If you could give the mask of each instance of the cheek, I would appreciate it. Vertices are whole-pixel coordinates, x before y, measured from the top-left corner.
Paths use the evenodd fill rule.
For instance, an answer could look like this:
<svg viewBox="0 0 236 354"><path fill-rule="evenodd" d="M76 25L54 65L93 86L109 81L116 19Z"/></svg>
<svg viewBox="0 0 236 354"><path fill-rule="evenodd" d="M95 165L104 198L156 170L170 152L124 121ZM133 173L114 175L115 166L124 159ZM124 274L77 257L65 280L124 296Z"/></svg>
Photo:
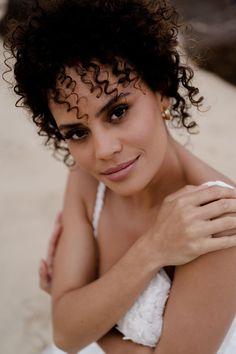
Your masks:
<svg viewBox="0 0 236 354"><path fill-rule="evenodd" d="M158 115L154 115L149 117L147 116L142 119L136 121L135 129L128 129L129 132L132 133L132 139L129 140L135 142L141 149L151 151L157 151L161 152L161 150L165 150L167 138L167 134L166 129L161 117L156 116Z"/></svg>
<svg viewBox="0 0 236 354"><path fill-rule="evenodd" d="M68 143L68 147L70 152L74 159L76 163L76 165L83 169L87 171L90 170L93 165L92 157L89 150L89 147L86 147L82 145L84 144L79 144L75 142L70 142L72 143Z"/></svg>

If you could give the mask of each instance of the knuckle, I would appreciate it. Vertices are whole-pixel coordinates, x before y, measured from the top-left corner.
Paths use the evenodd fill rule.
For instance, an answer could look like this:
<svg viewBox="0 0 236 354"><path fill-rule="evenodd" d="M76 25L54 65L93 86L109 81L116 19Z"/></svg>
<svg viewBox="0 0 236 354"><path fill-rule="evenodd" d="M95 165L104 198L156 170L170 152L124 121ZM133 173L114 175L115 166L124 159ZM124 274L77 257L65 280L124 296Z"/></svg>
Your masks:
<svg viewBox="0 0 236 354"><path fill-rule="evenodd" d="M232 217L225 217L223 221L223 225L226 230L228 230L234 227L235 223Z"/></svg>
<svg viewBox="0 0 236 354"><path fill-rule="evenodd" d="M226 249L230 247L231 245L230 238L225 237L222 241L222 244L221 245L223 249Z"/></svg>
<svg viewBox="0 0 236 354"><path fill-rule="evenodd" d="M222 188L221 188L217 186L214 186L210 187L210 194L213 200L214 199L218 199L222 197Z"/></svg>
<svg viewBox="0 0 236 354"><path fill-rule="evenodd" d="M196 256L201 254L201 244L197 244L196 242L192 241L189 244L189 249L192 255Z"/></svg>
<svg viewBox="0 0 236 354"><path fill-rule="evenodd" d="M234 191L233 189L219 186L212 186L210 188L212 195L213 198L218 199L226 197L229 197L234 195Z"/></svg>
<svg viewBox="0 0 236 354"><path fill-rule="evenodd" d="M185 199L186 201L185 197L182 196L180 197L176 200L176 207L179 209L183 208L185 205Z"/></svg>
<svg viewBox="0 0 236 354"><path fill-rule="evenodd" d="M226 213L226 212L230 211L230 207L231 205L230 201L226 199L222 199L220 202L220 207L222 212Z"/></svg>
<svg viewBox="0 0 236 354"><path fill-rule="evenodd" d="M177 216L179 223L184 227L185 231L189 233L193 233L194 229L193 221L194 217L194 212L191 208L187 208L185 204L181 204L181 206L176 206Z"/></svg>
<svg viewBox="0 0 236 354"><path fill-rule="evenodd" d="M211 196L212 200L216 200L222 198L223 194L223 189L221 187L217 186L211 186L209 191L210 195L210 198Z"/></svg>
<svg viewBox="0 0 236 354"><path fill-rule="evenodd" d="M225 237L224 240L224 248L226 248L235 247L236 245L236 236L234 235L235 236Z"/></svg>

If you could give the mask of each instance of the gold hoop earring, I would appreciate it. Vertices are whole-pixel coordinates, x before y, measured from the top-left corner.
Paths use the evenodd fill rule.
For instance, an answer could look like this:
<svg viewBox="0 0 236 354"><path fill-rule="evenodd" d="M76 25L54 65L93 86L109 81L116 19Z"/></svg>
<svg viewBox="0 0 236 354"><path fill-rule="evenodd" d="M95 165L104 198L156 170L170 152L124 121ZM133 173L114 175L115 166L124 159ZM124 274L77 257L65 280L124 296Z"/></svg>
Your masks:
<svg viewBox="0 0 236 354"><path fill-rule="evenodd" d="M163 119L167 120L171 120L172 117L169 109L166 109L166 110L162 112L162 115Z"/></svg>

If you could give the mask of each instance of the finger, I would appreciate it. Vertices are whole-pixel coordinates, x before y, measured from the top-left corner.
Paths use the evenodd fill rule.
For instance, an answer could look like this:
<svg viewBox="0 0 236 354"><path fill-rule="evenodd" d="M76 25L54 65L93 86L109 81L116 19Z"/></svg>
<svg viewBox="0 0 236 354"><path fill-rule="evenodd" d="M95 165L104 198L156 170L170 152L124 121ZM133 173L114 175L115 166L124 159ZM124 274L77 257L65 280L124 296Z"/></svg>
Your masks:
<svg viewBox="0 0 236 354"><path fill-rule="evenodd" d="M203 190L209 188L208 186L204 185L197 186L191 185L186 185L186 186L169 195L166 199L166 200L171 201L173 201L181 196L185 196L196 191Z"/></svg>
<svg viewBox="0 0 236 354"><path fill-rule="evenodd" d="M55 222L52 234L50 240L50 242L49 243L53 245L53 244L57 243L58 238L59 238L62 227L62 223L58 222Z"/></svg>
<svg viewBox="0 0 236 354"><path fill-rule="evenodd" d="M63 224L62 223L62 211L60 211L56 216L55 223Z"/></svg>
<svg viewBox="0 0 236 354"><path fill-rule="evenodd" d="M220 199L204 205L197 209L197 213L198 215L203 217L204 221L205 220L213 219L225 214L231 213L235 213L236 211L236 199Z"/></svg>
<svg viewBox="0 0 236 354"><path fill-rule="evenodd" d="M48 274L50 279L52 279L53 273L53 265L50 265L48 268Z"/></svg>
<svg viewBox="0 0 236 354"><path fill-rule="evenodd" d="M58 241L61 234L62 229L62 225L58 225L60 224L56 225L54 229L51 237L49 241L48 254L53 254Z"/></svg>
<svg viewBox="0 0 236 354"><path fill-rule="evenodd" d="M236 228L236 217L234 216L225 216L220 218L212 220L211 220L205 223L205 232L209 235L211 235L219 233Z"/></svg>
<svg viewBox="0 0 236 354"><path fill-rule="evenodd" d="M50 252L47 256L47 262L49 270L51 270L53 267L55 255L57 246L55 244L55 248L51 251L48 252Z"/></svg>
<svg viewBox="0 0 236 354"><path fill-rule="evenodd" d="M48 293L50 293L51 281L51 280L48 275L47 265L45 261L43 260L41 260L39 268L39 282L40 288Z"/></svg>
<svg viewBox="0 0 236 354"><path fill-rule="evenodd" d="M230 188L218 186L212 186L208 187L208 185L206 188L194 191L185 196L185 203L197 206L202 206L205 204L221 199L225 199L229 198L233 199L236 198L236 189L234 188Z"/></svg>
<svg viewBox="0 0 236 354"><path fill-rule="evenodd" d="M47 258L48 272L49 276L52 277L53 267L54 259L58 242L62 231L62 226L61 224L57 224L55 227L54 231L49 243Z"/></svg>
<svg viewBox="0 0 236 354"><path fill-rule="evenodd" d="M46 259L47 259L48 264L52 264L52 262L55 252L58 241L61 234L62 229L62 225L60 224L56 224L54 227L54 229L51 237L49 242L47 255Z"/></svg>
<svg viewBox="0 0 236 354"><path fill-rule="evenodd" d="M236 247L236 234L235 234L231 236L226 236L219 238L214 238L207 240L207 244L206 248L208 252L216 251L226 249L233 247Z"/></svg>

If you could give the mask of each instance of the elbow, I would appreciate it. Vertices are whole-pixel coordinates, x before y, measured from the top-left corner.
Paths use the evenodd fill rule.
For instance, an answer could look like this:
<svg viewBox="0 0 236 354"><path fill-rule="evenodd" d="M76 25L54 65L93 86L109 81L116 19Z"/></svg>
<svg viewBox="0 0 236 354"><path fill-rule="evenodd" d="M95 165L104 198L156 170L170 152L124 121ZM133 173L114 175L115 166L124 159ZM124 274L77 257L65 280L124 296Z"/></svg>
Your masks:
<svg viewBox="0 0 236 354"><path fill-rule="evenodd" d="M72 329L70 323L68 323L68 318L65 322L65 318L57 313L56 317L54 312L53 321L53 341L57 348L61 350L66 353L73 354L77 354L82 348L82 343L80 343L82 338L81 339L77 332L77 335L74 334Z"/></svg>
<svg viewBox="0 0 236 354"><path fill-rule="evenodd" d="M77 317L75 322L72 315L70 316L71 311L68 311L68 301L62 301L62 298L60 301L54 302L52 310L52 314L53 340L55 345L61 350L67 353L72 354L76 354L90 343L91 343L90 338L88 338L86 328L82 325L84 320L79 321Z"/></svg>
<svg viewBox="0 0 236 354"><path fill-rule="evenodd" d="M63 336L60 335L54 331L53 334L53 341L56 347L61 350L65 352L69 353L68 343L67 343L63 337Z"/></svg>
<svg viewBox="0 0 236 354"><path fill-rule="evenodd" d="M66 353L73 354L77 354L81 349L80 343L80 339L77 332L77 336L76 337L70 320L70 316L67 316L68 314L66 307L64 306L64 302L61 298L59 301L54 301L52 308L52 329L53 341L56 347Z"/></svg>
<svg viewBox="0 0 236 354"><path fill-rule="evenodd" d="M76 354L82 349L77 341L76 345L72 342L71 338L70 338L63 333L59 333L58 331L54 330L53 333L53 341L56 347L63 351L63 352L71 354Z"/></svg>

